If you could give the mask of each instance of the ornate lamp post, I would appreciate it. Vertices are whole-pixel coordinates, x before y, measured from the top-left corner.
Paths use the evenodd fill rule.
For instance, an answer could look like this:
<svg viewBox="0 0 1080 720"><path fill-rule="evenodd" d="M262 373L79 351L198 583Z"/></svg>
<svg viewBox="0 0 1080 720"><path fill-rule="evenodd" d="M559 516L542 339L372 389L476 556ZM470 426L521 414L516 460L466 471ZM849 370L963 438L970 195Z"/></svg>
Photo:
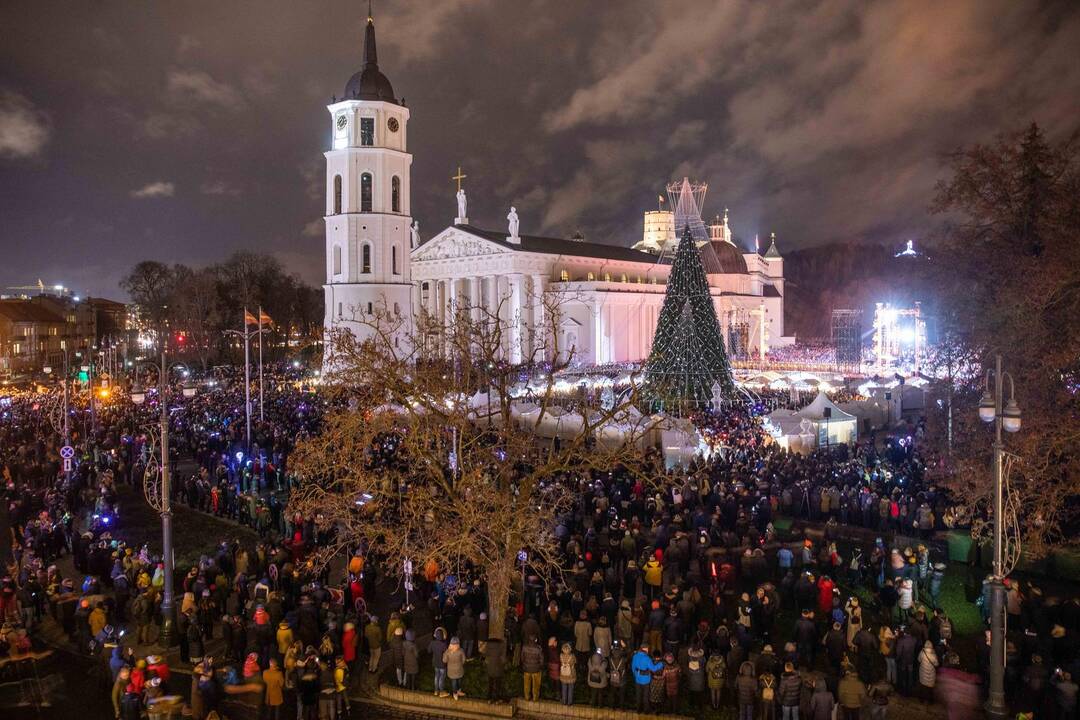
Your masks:
<svg viewBox="0 0 1080 720"><path fill-rule="evenodd" d="M163 343L160 366L147 364L148 367L156 367L158 372L158 395L160 408L161 464L160 511L162 526L164 583L161 611L163 619L160 643L166 647L172 646L174 639L174 583L173 538L171 504L171 482L169 469L168 376L169 370L184 366L180 362L172 366L167 365L166 351ZM137 405L142 405L147 395L137 379L131 390L131 401ZM195 385L186 381L182 387L182 395L189 398L197 394Z"/></svg>
<svg viewBox="0 0 1080 720"><path fill-rule="evenodd" d="M995 424L995 438L993 446L994 479L993 518L993 540L994 546L993 573L991 579L991 647L989 697L985 708L989 720L1005 720L1008 714L1004 690L1005 652L1004 621L1005 598L1004 585L1004 523L1003 454L1002 431L1017 432L1021 426L1021 412L1015 400L1013 378L1009 373L1003 372L1001 355L997 355L993 375L994 387L991 393L990 382L991 371L986 371L985 390L978 408L979 418L985 422ZM1009 380L1009 399L1003 408L1003 386L1005 377Z"/></svg>

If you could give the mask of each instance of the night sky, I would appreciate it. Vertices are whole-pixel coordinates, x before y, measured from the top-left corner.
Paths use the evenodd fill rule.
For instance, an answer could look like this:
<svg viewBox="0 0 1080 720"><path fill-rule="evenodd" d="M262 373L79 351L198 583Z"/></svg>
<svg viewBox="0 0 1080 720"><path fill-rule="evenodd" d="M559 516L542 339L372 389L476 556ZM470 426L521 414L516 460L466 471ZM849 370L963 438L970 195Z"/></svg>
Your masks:
<svg viewBox="0 0 1080 720"><path fill-rule="evenodd" d="M381 67L411 109L409 139L413 162L413 210L425 239L452 222L455 207L451 180L458 162L464 167L473 224L501 229L509 204L517 205L523 233L568 235L580 229L589 240L627 245L641 238L641 211L652 208L667 179L688 175L708 182L707 215L730 206L733 229L746 242L775 230L782 250L850 239L897 243L924 235L932 225L925 209L943 169L942 153L1037 120L1052 137L1072 129L1080 114L1080 3L973 0L875 2L577 1L381 0L374 6ZM64 283L84 293L122 298L116 281L141 258L204 265L239 249L266 250L311 283L322 283L324 151L330 143L329 101L360 66L366 3L278 0L79 2L12 0L0 7L0 286Z"/></svg>

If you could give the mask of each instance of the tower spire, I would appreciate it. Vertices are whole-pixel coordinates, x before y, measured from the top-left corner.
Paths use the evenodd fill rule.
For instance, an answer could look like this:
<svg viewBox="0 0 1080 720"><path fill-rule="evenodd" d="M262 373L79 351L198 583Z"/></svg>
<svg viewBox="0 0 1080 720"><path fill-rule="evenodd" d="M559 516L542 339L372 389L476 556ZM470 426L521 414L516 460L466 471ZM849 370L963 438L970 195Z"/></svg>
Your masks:
<svg viewBox="0 0 1080 720"><path fill-rule="evenodd" d="M369 0L369 9L365 31L364 52L364 69L371 67L376 69L378 65L374 23L371 4L371 0Z"/></svg>

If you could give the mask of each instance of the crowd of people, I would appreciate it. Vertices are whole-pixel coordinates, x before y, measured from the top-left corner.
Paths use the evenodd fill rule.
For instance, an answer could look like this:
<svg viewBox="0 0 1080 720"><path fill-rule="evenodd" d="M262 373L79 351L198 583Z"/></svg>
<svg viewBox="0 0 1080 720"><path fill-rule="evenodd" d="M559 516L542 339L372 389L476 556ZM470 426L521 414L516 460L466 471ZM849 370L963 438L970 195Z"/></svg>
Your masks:
<svg viewBox="0 0 1080 720"><path fill-rule="evenodd" d="M117 510L117 485L139 483L149 458L156 407L119 401L97 407L92 429L71 438L79 460L70 474L61 470L61 431L41 408L49 399L30 393L14 396L1 408L0 439L12 552L0 595L1 655L24 652L46 619L61 626L77 648L109 666L116 716L133 720L158 703L185 695L196 720L227 712L231 702L259 705L273 718L334 719L348 710L350 690L364 675L451 700L464 697L469 672L486 680L489 701L506 700L509 672L521 673L521 696L657 712L701 711L733 705L741 718L813 718L885 717L898 696L945 703L959 717L972 716L985 693L990 651L982 636L963 649L941 595L949 570L932 537L944 527L951 500L929 480L917 439L792 455L770 444L751 406L693 418L705 436L724 448L708 461L671 471L657 488L616 472L575 479L578 501L555 526L564 572L556 576L528 566L511 606L492 613L482 577L450 576L418 563L412 604L401 600L400 589L380 581L386 564L401 561L370 554L357 538L343 567L314 568L306 553L321 540L315 518L290 517L284 501L292 484L287 457L297 438L317 430L323 401L275 376L264 422L256 422L251 451L245 451L242 383L224 377L214 391L175 400L170 415L175 457L197 468L174 484L175 498L197 510L250 525L262 539L250 546L223 536L215 552L176 572L178 666L146 650L160 638L163 565L148 549L127 546ZM1040 588L1016 582L1010 586L1008 693L1015 706L1061 720L1076 719L1080 599L1044 595ZM780 516L808 529L794 534L776 530ZM72 426L81 428L87 408L75 405ZM494 613L506 619L500 633L488 623ZM58 570L69 554L73 572ZM963 668L961 651L977 662Z"/></svg>

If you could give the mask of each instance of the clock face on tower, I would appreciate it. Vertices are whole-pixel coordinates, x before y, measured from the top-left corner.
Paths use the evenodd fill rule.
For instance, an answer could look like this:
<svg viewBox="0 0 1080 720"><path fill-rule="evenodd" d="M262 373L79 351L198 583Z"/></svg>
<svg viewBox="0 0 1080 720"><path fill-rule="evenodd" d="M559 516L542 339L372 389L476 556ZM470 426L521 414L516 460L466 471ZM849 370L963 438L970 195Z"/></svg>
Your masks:
<svg viewBox="0 0 1080 720"><path fill-rule="evenodd" d="M388 129L392 132L397 132L399 128L399 123L396 117L390 117L387 123Z"/></svg>
<svg viewBox="0 0 1080 720"><path fill-rule="evenodd" d="M344 130L346 126L348 121L346 115L339 115L336 122L337 128L339 130Z"/></svg>

